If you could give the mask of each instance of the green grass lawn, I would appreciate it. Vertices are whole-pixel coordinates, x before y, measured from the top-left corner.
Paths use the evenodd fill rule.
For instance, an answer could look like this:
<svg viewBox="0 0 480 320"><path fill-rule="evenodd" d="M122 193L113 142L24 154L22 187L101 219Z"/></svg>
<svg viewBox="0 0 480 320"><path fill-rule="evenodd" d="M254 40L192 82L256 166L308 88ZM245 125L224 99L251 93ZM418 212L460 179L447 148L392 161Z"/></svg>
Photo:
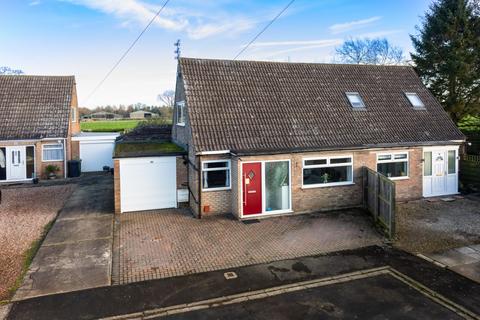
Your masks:
<svg viewBox="0 0 480 320"><path fill-rule="evenodd" d="M139 122L144 120L131 120L117 120L95 121L87 121L81 122L81 130L89 132L122 132L126 129L132 129L137 126Z"/></svg>

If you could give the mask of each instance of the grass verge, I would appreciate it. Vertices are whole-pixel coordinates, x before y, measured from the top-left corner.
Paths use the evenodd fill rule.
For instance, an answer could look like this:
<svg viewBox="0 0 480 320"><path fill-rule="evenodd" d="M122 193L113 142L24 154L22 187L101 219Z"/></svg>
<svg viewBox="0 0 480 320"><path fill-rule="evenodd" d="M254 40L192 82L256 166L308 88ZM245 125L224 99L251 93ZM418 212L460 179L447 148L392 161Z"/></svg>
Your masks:
<svg viewBox="0 0 480 320"><path fill-rule="evenodd" d="M35 256L49 231L52 227L55 221L56 221L56 217L44 226L41 234L37 240L33 241L29 248L24 253L24 257L21 272L14 284L9 290L9 294L7 299L0 301L0 305L8 304L18 288L20 287L27 272Z"/></svg>

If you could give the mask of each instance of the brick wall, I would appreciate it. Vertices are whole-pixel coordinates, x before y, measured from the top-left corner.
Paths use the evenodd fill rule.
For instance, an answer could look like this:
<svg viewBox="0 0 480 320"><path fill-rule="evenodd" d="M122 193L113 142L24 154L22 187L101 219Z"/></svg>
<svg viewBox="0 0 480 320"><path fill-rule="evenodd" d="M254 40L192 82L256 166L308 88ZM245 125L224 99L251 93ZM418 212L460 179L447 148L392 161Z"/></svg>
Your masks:
<svg viewBox="0 0 480 320"><path fill-rule="evenodd" d="M364 165L376 171L377 153L408 151L409 155L409 178L404 180L396 180L397 200L417 199L422 197L422 148L417 148L379 149L374 149L355 151L302 153L259 156L245 156L240 159L236 158L231 159L232 181L232 190L220 191L202 192L202 206L210 205L211 212L201 214L207 214L231 213L238 217L242 206L241 195L242 181L238 178L241 171L241 165L243 161L277 160L291 160L292 198L292 210L297 213L320 211L360 206L362 202L362 175L361 169ZM303 188L302 183L303 158L310 157L345 156L353 156L353 185L327 187ZM210 156L211 157L202 157L202 160L222 158ZM229 205L223 202L229 200Z"/></svg>
<svg viewBox="0 0 480 320"><path fill-rule="evenodd" d="M119 214L121 211L121 202L120 191L121 193L120 186L120 160L118 159L114 159L114 202L115 214Z"/></svg>

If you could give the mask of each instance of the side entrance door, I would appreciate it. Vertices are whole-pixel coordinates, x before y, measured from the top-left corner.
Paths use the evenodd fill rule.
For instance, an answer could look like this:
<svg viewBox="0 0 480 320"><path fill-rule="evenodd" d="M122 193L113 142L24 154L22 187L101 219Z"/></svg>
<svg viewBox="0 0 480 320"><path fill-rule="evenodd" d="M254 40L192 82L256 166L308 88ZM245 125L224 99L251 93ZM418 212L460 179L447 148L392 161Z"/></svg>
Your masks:
<svg viewBox="0 0 480 320"><path fill-rule="evenodd" d="M8 180L21 180L26 179L26 171L25 146L20 146L18 147L9 147L7 153L7 162L9 171L7 177Z"/></svg>
<svg viewBox="0 0 480 320"><path fill-rule="evenodd" d="M249 215L258 214L262 213L262 166L260 162L256 162L252 163L246 163L242 164L243 193L243 215Z"/></svg>

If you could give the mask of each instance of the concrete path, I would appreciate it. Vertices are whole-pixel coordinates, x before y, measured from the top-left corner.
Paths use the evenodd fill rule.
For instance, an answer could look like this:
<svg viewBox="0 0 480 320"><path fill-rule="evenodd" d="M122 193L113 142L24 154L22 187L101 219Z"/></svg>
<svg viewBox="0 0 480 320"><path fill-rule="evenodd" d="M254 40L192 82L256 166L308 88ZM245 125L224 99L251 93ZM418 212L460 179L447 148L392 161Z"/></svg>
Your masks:
<svg viewBox="0 0 480 320"><path fill-rule="evenodd" d="M480 284L461 276L456 273L404 252L387 247L374 246L358 249L209 272L115 286L110 286L28 299L13 303L8 319L16 320L29 319L93 319L113 317L117 320L124 319L151 319L165 316L172 319L376 319L456 319L460 316L469 319L479 319L480 309ZM225 272L235 272L237 277L230 279L225 278Z"/></svg>
<svg viewBox="0 0 480 320"><path fill-rule="evenodd" d="M113 234L113 178L109 175L90 175L78 181L78 187L64 206L35 257L21 287L17 291L13 300L19 300L32 297L96 287L110 285L111 281L111 265Z"/></svg>
<svg viewBox="0 0 480 320"><path fill-rule="evenodd" d="M480 283L480 244L478 245L474 245L462 247L449 250L442 252L430 254L425 254L426 257L470 279Z"/></svg>

